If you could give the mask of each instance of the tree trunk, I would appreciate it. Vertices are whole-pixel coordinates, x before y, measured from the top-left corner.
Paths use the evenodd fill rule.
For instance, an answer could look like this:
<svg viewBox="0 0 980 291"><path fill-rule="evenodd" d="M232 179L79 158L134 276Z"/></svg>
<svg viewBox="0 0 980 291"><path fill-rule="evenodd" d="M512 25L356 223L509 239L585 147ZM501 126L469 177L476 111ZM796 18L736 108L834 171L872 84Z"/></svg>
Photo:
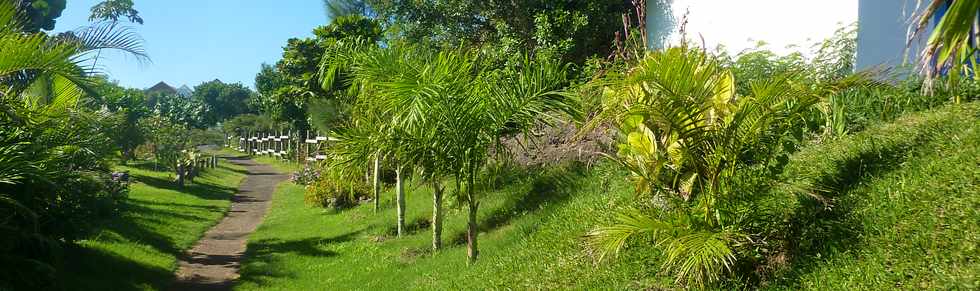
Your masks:
<svg viewBox="0 0 980 291"><path fill-rule="evenodd" d="M474 263L477 259L478 255L477 235L478 231L477 226L477 212L479 205L478 200L477 202L473 190L473 185L474 183L472 174L468 174L466 189L469 209L467 235L467 254L470 263Z"/></svg>
<svg viewBox="0 0 980 291"><path fill-rule="evenodd" d="M405 204L404 183L402 175L403 173L403 168L399 165L396 170L396 192L397 214L397 233L398 237L402 236L404 232L405 214Z"/></svg>
<svg viewBox="0 0 980 291"><path fill-rule="evenodd" d="M179 187L183 187L184 185L184 167L182 163L178 162L176 168L177 182Z"/></svg>
<svg viewBox="0 0 980 291"><path fill-rule="evenodd" d="M374 169L373 184L374 206L374 210L376 213L380 211L380 158L376 157L374 161Z"/></svg>
<svg viewBox="0 0 980 291"><path fill-rule="evenodd" d="M349 195L348 202L352 204L353 205L356 201L356 197L353 183L352 182L349 186Z"/></svg>
<svg viewBox="0 0 980 291"><path fill-rule="evenodd" d="M441 239L443 218L442 202L443 190L439 181L434 179L433 184L433 206L432 229L433 233L432 244L433 250L437 250L441 249L442 243Z"/></svg>

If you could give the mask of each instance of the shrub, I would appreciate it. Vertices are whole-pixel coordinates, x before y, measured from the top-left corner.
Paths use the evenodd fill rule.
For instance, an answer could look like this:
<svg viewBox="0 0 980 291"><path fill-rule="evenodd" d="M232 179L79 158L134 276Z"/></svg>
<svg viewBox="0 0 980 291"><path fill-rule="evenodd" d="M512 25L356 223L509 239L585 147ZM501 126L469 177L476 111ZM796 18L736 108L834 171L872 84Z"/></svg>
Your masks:
<svg viewBox="0 0 980 291"><path fill-rule="evenodd" d="M0 98L0 214L0 274L0 289L49 290L55 282L51 279L60 256L61 245L72 243L83 236L101 218L117 213L128 191L127 187L111 179L108 165L104 162L104 158L112 155L113 148L109 139L104 135L96 116L84 111L66 112L58 118L34 117L40 115L28 108L20 107L23 102Z"/></svg>
<svg viewBox="0 0 980 291"><path fill-rule="evenodd" d="M305 201L308 205L320 207L339 209L347 208L355 205L358 201L371 196L372 191L369 186L359 179L338 179L327 176L322 176L306 187Z"/></svg>
<svg viewBox="0 0 980 291"><path fill-rule="evenodd" d="M732 72L703 51L681 47L653 53L641 60L625 79L610 88L605 116L613 116L620 138L614 159L630 172L638 193L651 196L656 203L643 211L629 211L618 214L618 224L594 230L587 236L592 247L599 251L600 261L607 253L615 253L631 240L652 241L664 254L663 269L674 276L679 284L703 288L714 284L744 261L756 256L758 234L748 227L765 215L757 211L757 201L765 200L764 192L744 191L739 187L740 175L751 173L750 177L772 177L786 164L788 151L799 143L802 115L818 100L809 87L799 86L789 74L750 82L746 96L738 93Z"/></svg>
<svg viewBox="0 0 980 291"><path fill-rule="evenodd" d="M290 178L290 181L296 184L301 185L309 185L317 181L321 175L320 176L320 171L309 166L306 166L301 170L292 174Z"/></svg>

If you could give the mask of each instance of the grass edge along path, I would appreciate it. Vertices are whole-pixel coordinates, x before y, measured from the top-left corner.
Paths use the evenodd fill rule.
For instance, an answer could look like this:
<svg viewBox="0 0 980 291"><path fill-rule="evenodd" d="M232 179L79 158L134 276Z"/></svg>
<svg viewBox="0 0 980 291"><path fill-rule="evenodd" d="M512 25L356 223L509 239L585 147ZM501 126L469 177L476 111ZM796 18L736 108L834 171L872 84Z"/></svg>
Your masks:
<svg viewBox="0 0 980 291"><path fill-rule="evenodd" d="M97 223L98 229L88 238L79 242L78 246L65 250L64 262L58 280L66 290L163 290L173 282L178 256L200 239L203 234L225 216L232 196L245 176L243 169L222 159L217 168L206 171L183 189L178 188L173 181L173 174L165 171L158 171L147 165L121 166L117 170L129 171L132 181L129 196L120 215Z"/></svg>
<svg viewBox="0 0 980 291"><path fill-rule="evenodd" d="M579 237L595 226L607 224L614 216L612 209L623 206L634 195L624 173L606 163L590 168L581 165L565 164L546 168L505 170L495 183L499 186L486 192L479 214L482 258L474 266L467 266L465 256L465 210L447 196L447 216L443 237L447 247L436 254L429 250L431 234L427 224L431 214L431 188L408 182L408 235L398 239L394 234L395 213L392 190L387 188L382 198L382 213L375 214L371 204L338 211L306 206L303 201L304 187L289 182L280 184L264 222L250 238L246 256L235 290L402 290L406 289L461 290L507 287L522 289L553 289L571 286L626 289L647 286L669 286L669 279L655 277L657 262L650 260L651 250L637 246L638 252L624 255L619 260L596 267L585 251Z"/></svg>
<svg viewBox="0 0 980 291"><path fill-rule="evenodd" d="M273 167L258 163L246 157L228 158L233 163L246 168L248 175L238 188L237 193L231 199L232 203L228 215L206 233L180 260L177 272L177 281L171 290L227 290L238 276L239 266L245 251L247 238L263 220L273 193L277 186L287 178L286 174L276 171Z"/></svg>

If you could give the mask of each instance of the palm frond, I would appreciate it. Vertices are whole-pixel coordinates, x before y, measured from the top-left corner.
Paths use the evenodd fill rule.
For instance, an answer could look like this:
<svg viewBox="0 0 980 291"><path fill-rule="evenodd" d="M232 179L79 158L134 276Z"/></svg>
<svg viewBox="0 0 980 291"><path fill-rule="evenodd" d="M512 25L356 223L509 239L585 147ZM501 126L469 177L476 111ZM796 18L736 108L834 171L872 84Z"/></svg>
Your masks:
<svg viewBox="0 0 980 291"><path fill-rule="evenodd" d="M930 90L935 79L943 75L949 76L949 83L955 84L964 76L976 77L975 69L978 65L978 55L977 44L980 39L980 1L957 0L952 2L940 20L932 30L926 43L920 54L919 65L926 78L926 90ZM909 39L908 46L911 47L913 40L925 33L927 26L947 1L943 0L932 0L923 13L919 16L919 20Z"/></svg>
<svg viewBox="0 0 980 291"><path fill-rule="evenodd" d="M676 231L672 225L650 217L641 213L636 210L628 210L623 212L618 213L616 217L617 223L611 226L601 227L591 231L585 235L585 241L591 250L598 252L598 261L602 261L611 254L617 254L632 240L640 236L648 235L647 239L654 241L661 239L656 236L662 233L670 233Z"/></svg>
<svg viewBox="0 0 980 291"><path fill-rule="evenodd" d="M722 274L730 270L735 260L735 253L731 246L733 234L725 231L718 232L706 231L697 231L667 240L664 247L666 256L663 268L675 273L676 283L682 283L702 289L714 282L719 281Z"/></svg>
<svg viewBox="0 0 980 291"><path fill-rule="evenodd" d="M76 56L79 59L90 60L94 62L98 61L99 54L97 54L100 50L114 50L123 52L134 57L141 64L150 62L150 58L143 46L143 39L133 30L129 27L119 25L115 22L100 22L89 26L80 28L69 34L63 36L63 41L76 42L80 44L80 50ZM97 56L90 56L95 52Z"/></svg>
<svg viewBox="0 0 980 291"><path fill-rule="evenodd" d="M25 23L25 17L21 11L21 9L18 9L16 1L3 0L5 1L0 1L0 35L5 35L11 33L18 33L22 31Z"/></svg>

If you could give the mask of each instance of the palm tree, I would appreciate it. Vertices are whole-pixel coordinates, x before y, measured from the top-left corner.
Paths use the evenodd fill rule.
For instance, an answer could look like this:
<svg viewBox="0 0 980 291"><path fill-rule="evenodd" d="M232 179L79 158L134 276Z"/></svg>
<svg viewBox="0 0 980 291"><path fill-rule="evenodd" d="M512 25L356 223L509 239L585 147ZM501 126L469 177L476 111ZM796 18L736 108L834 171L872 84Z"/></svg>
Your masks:
<svg viewBox="0 0 980 291"><path fill-rule="evenodd" d="M376 50L356 59L351 69L352 82L360 92L359 97L367 112L378 112L377 116L385 116L384 125L373 125L371 130L349 128L337 133L343 141L335 149L346 161L363 160L376 151L367 149L375 146L398 162L398 168L421 170L423 182L433 185L433 249L441 248L442 198L444 189L441 180L453 176L464 191L457 191L468 203L468 257L474 261L478 255L477 238L477 214L479 207L479 199L474 187L475 177L488 159L491 147L498 153L504 153L499 141L504 133L513 130L527 130L537 123L554 119L565 113L573 113L574 101L568 95L556 90L565 83L565 68L553 62L527 59L518 67L506 70L491 70L481 64L477 55L470 52L453 50L438 52L415 47L399 45ZM325 83L335 82L331 73L325 73ZM386 133L368 137L366 133L372 130Z"/></svg>
<svg viewBox="0 0 980 291"><path fill-rule="evenodd" d="M30 108L39 109L43 108L50 113L63 110L75 104L79 98L87 94L93 94L88 77L98 72L84 69L82 65L92 59L90 53L104 49L121 50L135 56L141 61L149 60L142 47L140 39L132 31L109 24L98 24L54 37L41 33L26 34L21 32L24 25L22 17L11 0L0 1L0 85L0 94L19 97Z"/></svg>
<svg viewBox="0 0 980 291"><path fill-rule="evenodd" d="M751 242L740 229L736 203L758 194L735 191L735 174L750 170L752 164L770 159L774 150L782 146L782 138L788 135L803 112L817 102L817 98L802 86L796 85L790 77L780 76L751 83L748 95L737 97L732 73L711 56L700 50L678 47L659 52L653 52L643 59L622 78L608 87L608 107L597 122L613 120L621 136L614 159L630 172L638 193L652 195L656 201L663 201L660 209L649 212L629 211L619 214L617 225L595 229L587 235L589 244L599 251L600 260L610 253L615 253L635 237L650 238L665 254L663 269L674 274L678 282L701 288L719 279L721 274L731 268L736 259L735 246Z"/></svg>
<svg viewBox="0 0 980 291"><path fill-rule="evenodd" d="M931 0L928 5L920 16L909 40L908 44L910 48L914 39L926 33L926 29L944 5L949 4L941 19L929 34L927 42L920 54L919 65L926 78L926 89L930 90L933 80L945 74L949 77L949 83L954 86L964 75L974 79L978 71L978 43L980 43L980 1L955 0L950 2L946 0Z"/></svg>
<svg viewBox="0 0 980 291"><path fill-rule="evenodd" d="M392 77L386 69L404 66L400 61L401 51L394 49L381 49L367 44L359 39L348 42L334 46L323 56L320 73L323 88L332 88L337 82L346 82L350 119L347 125L336 129L333 134L339 139L331 149L333 167L352 171L351 167L358 167L374 163L374 182L375 210L380 209L380 188L379 181L381 159L395 161L396 177L397 231L398 236L403 235L405 216L403 171L410 168L410 162L401 155L405 151L398 151L402 137L399 133L406 124L385 119L390 113L383 104L385 91L377 87Z"/></svg>

